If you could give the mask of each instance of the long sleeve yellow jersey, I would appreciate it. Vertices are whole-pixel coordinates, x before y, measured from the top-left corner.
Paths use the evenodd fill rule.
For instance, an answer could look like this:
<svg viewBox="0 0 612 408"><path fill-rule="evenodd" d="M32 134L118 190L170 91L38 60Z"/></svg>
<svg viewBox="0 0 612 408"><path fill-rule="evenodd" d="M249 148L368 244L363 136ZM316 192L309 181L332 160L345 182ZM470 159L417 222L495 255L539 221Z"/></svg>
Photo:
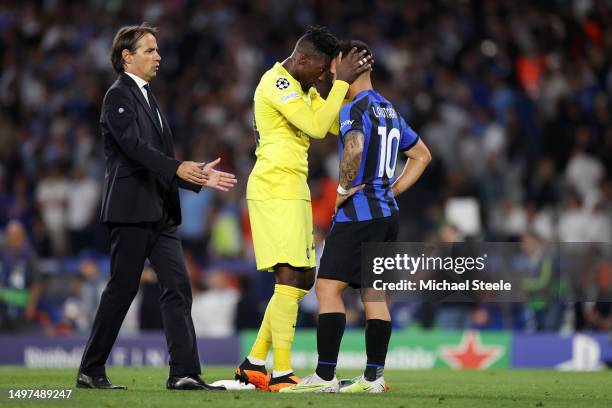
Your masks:
<svg viewBox="0 0 612 408"><path fill-rule="evenodd" d="M310 137L319 139L324 137L329 132L338 134L338 115L349 87L347 82L336 80L326 100L321 97L314 87L304 92L300 84L278 61L274 66L263 75L254 95L254 124L257 142L256 153L257 161L248 179L247 190L247 199L255 200L276 199L299 199L310 200L310 192L307 184L308 166L308 149L310 145Z"/></svg>

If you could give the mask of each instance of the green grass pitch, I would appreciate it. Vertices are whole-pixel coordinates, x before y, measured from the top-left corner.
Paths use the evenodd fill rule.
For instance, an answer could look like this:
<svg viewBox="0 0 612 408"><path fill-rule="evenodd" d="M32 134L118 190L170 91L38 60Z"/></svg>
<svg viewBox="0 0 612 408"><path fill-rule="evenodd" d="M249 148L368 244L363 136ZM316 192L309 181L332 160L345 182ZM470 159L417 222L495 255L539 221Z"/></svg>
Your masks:
<svg viewBox="0 0 612 408"><path fill-rule="evenodd" d="M385 408L448 407L612 407L612 371L574 373L539 370L529 371L496 370L482 371L455 371L438 369L430 371L399 371L387 370L384 375L391 387L390 393L376 395L321 395L313 394L285 395L255 391L213 392L189 391L167 391L164 387L168 369L158 368L108 368L108 374L114 383L128 385L128 391L75 390L72 398L67 401L40 401L24 402L7 399L7 389L47 389L74 388L75 369L32 369L0 366L1 405L6 407L63 406L95 408L118 407L136 408L195 407L247 407L251 408L266 407L294 408L301 407L381 407ZM203 377L209 382L219 379L229 379L233 377L233 367L206 367ZM357 371L339 370L339 377L349 378L359 375ZM308 375L306 371L297 374Z"/></svg>

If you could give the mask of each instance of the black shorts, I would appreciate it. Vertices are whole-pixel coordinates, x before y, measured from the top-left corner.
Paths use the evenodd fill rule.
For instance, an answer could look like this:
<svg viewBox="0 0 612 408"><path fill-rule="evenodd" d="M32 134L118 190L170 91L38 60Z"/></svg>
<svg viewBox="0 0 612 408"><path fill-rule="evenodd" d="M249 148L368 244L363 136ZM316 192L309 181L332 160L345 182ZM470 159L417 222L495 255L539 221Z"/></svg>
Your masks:
<svg viewBox="0 0 612 408"><path fill-rule="evenodd" d="M399 216L396 212L392 216L357 222L334 222L325 242L317 277L346 282L353 288L360 288L362 284L361 269L361 244L369 242L393 242L397 241Z"/></svg>

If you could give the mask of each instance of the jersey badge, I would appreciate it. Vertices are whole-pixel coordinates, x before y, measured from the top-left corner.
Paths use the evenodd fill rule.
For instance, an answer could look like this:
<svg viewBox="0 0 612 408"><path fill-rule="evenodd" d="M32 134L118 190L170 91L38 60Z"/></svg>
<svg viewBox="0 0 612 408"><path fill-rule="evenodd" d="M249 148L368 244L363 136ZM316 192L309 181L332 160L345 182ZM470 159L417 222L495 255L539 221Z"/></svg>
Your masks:
<svg viewBox="0 0 612 408"><path fill-rule="evenodd" d="M288 79L284 77L280 77L276 80L275 85L278 88L276 89L282 90L286 89L289 87L290 83Z"/></svg>

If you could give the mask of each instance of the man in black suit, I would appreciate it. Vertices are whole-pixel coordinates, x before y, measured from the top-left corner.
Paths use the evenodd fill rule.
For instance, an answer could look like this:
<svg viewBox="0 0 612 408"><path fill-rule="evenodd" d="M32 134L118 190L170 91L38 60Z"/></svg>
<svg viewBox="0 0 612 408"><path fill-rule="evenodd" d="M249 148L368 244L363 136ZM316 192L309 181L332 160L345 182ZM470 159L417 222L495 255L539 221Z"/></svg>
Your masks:
<svg viewBox="0 0 612 408"><path fill-rule="evenodd" d="M200 364L191 313L192 296L177 229L181 221L178 187L199 192L202 186L227 191L237 183L234 175L213 169L220 159L207 164L174 159L172 135L167 122L158 107L148 83L156 76L160 59L155 36L157 29L146 25L121 28L113 40L111 61L119 76L105 95L100 119L107 167L104 185L100 221L108 226L111 245L111 277L103 293L93 324L92 331L84 352L77 379L77 386L82 388L123 389L127 387L112 385L105 373L105 364L130 305L137 292L145 260L149 259L158 277L162 293L160 298L162 318L170 356L170 375L166 385L167 389L214 389L200 378Z"/></svg>

